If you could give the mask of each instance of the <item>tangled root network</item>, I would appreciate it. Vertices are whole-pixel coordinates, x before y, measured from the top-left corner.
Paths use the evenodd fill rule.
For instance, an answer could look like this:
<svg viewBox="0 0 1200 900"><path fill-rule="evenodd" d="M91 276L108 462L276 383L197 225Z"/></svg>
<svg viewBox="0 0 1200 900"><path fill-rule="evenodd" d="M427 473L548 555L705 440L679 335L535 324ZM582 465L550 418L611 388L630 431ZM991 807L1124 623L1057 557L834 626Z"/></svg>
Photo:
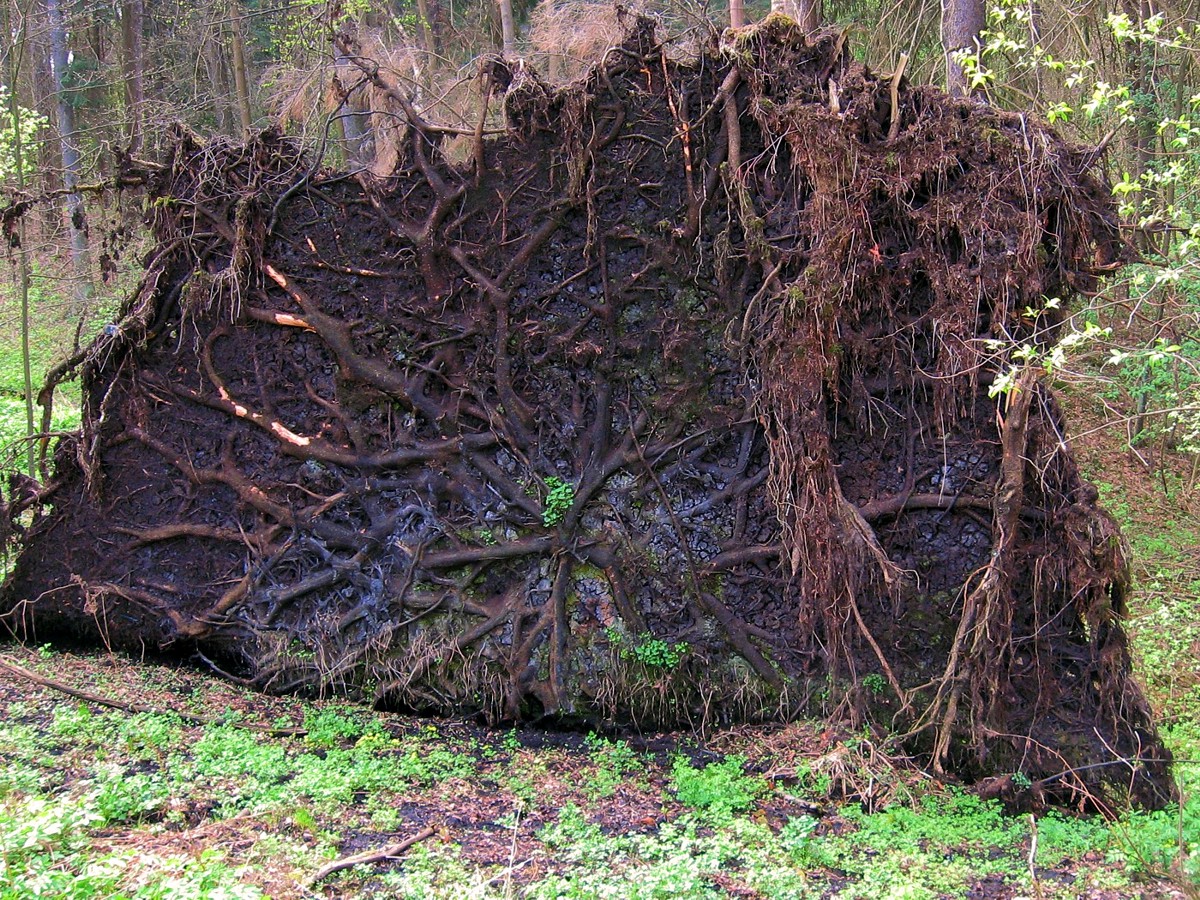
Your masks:
<svg viewBox="0 0 1200 900"><path fill-rule="evenodd" d="M326 172L274 131L241 146L180 136L151 193L157 246L119 321L50 379L82 378L85 424L46 461L43 482L11 502L10 540L21 553L2 595L6 623L21 635L81 634L115 646L180 648L265 691L338 692L391 708L513 719L689 726L814 714L888 731L896 747L971 781L1022 772L1049 799L1158 806L1170 799L1169 761L1131 671L1122 623L1128 580L1121 536L1071 459L1054 396L1005 348L1055 343L1063 304L1121 261L1110 197L1084 153L1029 119L874 73L852 61L839 34L805 35L776 15L689 60L671 57L646 19L627 22L628 37L583 78L559 90L497 59L482 66L480 128L464 135L430 123L374 66L363 69L394 107L397 168L387 177ZM502 105L508 129L497 138L483 125Z"/></svg>

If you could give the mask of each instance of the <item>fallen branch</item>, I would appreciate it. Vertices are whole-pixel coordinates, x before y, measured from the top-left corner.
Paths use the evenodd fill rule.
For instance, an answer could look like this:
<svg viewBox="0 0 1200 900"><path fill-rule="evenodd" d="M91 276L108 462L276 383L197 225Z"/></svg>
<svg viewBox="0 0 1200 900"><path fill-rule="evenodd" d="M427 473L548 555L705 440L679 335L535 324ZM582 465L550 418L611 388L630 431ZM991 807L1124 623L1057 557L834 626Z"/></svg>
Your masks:
<svg viewBox="0 0 1200 900"><path fill-rule="evenodd" d="M429 826L416 834L404 840L378 849L344 857L324 865L308 878L305 884L309 889L329 876L343 870L353 867L397 858L415 844L428 839L438 832L435 826Z"/></svg>

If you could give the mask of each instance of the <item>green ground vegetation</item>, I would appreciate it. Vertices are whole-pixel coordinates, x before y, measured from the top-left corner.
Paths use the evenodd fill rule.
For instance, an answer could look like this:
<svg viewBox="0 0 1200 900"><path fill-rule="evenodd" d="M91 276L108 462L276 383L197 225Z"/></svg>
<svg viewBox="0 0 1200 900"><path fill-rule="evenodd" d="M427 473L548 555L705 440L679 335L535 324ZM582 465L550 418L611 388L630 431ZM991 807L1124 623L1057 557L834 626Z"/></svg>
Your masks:
<svg viewBox="0 0 1200 900"><path fill-rule="evenodd" d="M1170 896L1170 890L1200 888L1200 815L1193 766L1179 765L1184 805L1157 813L1131 813L1115 821L1057 811L1016 815L963 789L879 761L872 734L834 734L815 724L696 735L634 737L483 730L466 723L430 722L336 704L257 696L190 669L108 656L6 646L0 652L30 670L72 686L165 710L151 713L99 707L0 670L0 898L288 898L304 896L434 898L800 898L963 897L985 884L1006 885L1011 897ZM431 835L394 860L354 866L306 888L307 879L333 859L388 845L430 827ZM1167 726L1179 756L1194 759L1200 742L1194 722L1180 718ZM890 788L891 803L866 803L880 784Z"/></svg>

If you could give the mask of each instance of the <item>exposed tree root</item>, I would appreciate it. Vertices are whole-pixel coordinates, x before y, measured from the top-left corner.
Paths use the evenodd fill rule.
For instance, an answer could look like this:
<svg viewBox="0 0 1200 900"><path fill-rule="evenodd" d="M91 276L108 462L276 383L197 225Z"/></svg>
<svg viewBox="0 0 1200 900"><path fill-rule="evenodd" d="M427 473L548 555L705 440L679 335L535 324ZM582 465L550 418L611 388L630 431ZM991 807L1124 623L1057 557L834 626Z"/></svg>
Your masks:
<svg viewBox="0 0 1200 900"><path fill-rule="evenodd" d="M1028 374L998 408L985 388L1008 363L984 339L1054 342L1057 310L1027 316L1044 298L1086 288L1121 255L1109 194L1074 149L1022 117L955 100L851 63L841 34L806 37L773 16L692 61L671 60L645 20L587 78L560 92L495 60L482 67L483 106L502 101L510 127L502 137L437 125L345 37L342 48L389 103L400 163L387 178L325 174L280 135L267 131L243 147L179 137L153 188L152 216L160 242L116 325L50 375L43 401L65 377L83 378L84 428L43 463L43 479L10 505L19 565L5 587L6 622L24 636L64 629L122 645L197 648L261 690L339 691L381 704L513 718L676 724L794 715L805 709L894 727L910 749L968 778L1022 771L1053 795L1158 804L1169 798L1168 760L1130 671L1121 625L1127 574L1119 536L1060 443L1061 418L1048 392ZM462 166L447 161L448 140L470 141Z"/></svg>

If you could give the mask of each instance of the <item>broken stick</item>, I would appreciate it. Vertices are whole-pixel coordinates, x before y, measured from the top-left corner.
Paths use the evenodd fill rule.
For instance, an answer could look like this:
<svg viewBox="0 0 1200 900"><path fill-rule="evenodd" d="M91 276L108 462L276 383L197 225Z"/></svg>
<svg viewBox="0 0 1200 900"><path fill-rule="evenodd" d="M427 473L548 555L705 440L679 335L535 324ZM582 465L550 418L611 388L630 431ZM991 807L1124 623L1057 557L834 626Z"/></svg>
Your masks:
<svg viewBox="0 0 1200 900"><path fill-rule="evenodd" d="M306 882L306 886L311 889L315 885L332 874L355 866L378 862L398 857L415 844L425 840L437 833L437 827L430 826L404 840L378 849L344 857L326 864L316 871Z"/></svg>
<svg viewBox="0 0 1200 900"><path fill-rule="evenodd" d="M891 117L889 130L887 138L888 142L894 141L899 132L901 120L899 98L899 87L909 58L907 53L901 53L896 68L892 75L890 87Z"/></svg>

